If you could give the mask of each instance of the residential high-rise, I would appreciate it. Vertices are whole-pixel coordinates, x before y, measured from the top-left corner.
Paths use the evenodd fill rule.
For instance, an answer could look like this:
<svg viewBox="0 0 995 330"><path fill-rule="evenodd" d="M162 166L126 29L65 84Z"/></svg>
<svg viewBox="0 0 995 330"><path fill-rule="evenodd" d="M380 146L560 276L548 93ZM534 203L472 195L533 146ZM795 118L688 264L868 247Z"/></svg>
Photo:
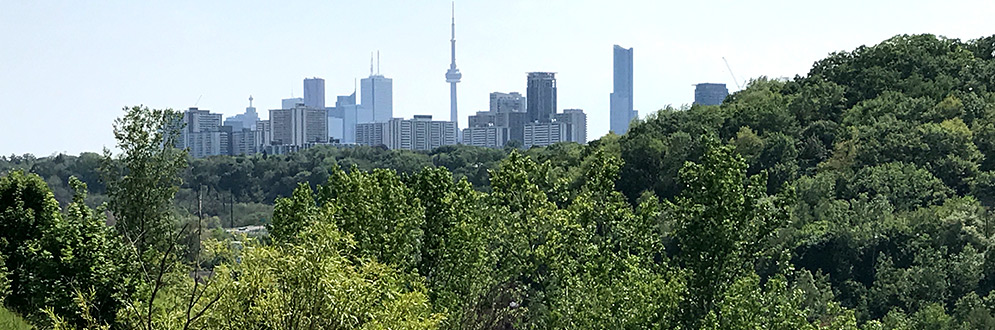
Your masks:
<svg viewBox="0 0 995 330"><path fill-rule="evenodd" d="M386 122L362 123L357 125L357 143L363 145L383 145L390 149L421 150L431 150L440 146L456 144L456 131L455 124L449 121L433 121L431 116L417 115L412 119L408 120L399 118L393 118Z"/></svg>
<svg viewBox="0 0 995 330"><path fill-rule="evenodd" d="M637 113L633 108L633 48L625 49L618 45L614 45L613 83L613 91L610 95L610 130L619 135L626 133L629 127L630 122L637 117Z"/></svg>
<svg viewBox="0 0 995 330"><path fill-rule="evenodd" d="M486 126L484 127L468 127L462 130L463 139L462 144L480 147L501 148L506 145L509 140L508 137L508 127L490 126Z"/></svg>
<svg viewBox="0 0 995 330"><path fill-rule="evenodd" d="M557 106L557 95L555 73L551 72L528 72L527 94L527 118L529 122L549 122L556 112Z"/></svg>
<svg viewBox="0 0 995 330"><path fill-rule="evenodd" d="M360 84L362 110L371 114L370 122L384 122L388 121L393 117L392 104L392 79L383 76L379 74L372 74L367 78L362 78Z"/></svg>
<svg viewBox="0 0 995 330"><path fill-rule="evenodd" d="M482 111L468 117L468 127L463 130L463 144L488 147L500 148L506 145L510 140L516 140L520 143L524 143L524 126L527 121L527 112L512 112Z"/></svg>
<svg viewBox="0 0 995 330"><path fill-rule="evenodd" d="M190 107L184 114L183 120L185 124L185 132L197 132L216 131L222 124L221 120L222 116L221 114L212 113L208 110L204 110L194 107Z"/></svg>
<svg viewBox="0 0 995 330"><path fill-rule="evenodd" d="M258 152L262 152L265 148L267 146L271 145L272 137L272 126L270 120L258 120L255 130L254 141L257 147L256 150Z"/></svg>
<svg viewBox="0 0 995 330"><path fill-rule="evenodd" d="M715 83L701 83L695 85L695 91L694 104L707 105L720 105L728 95L728 90L725 84Z"/></svg>
<svg viewBox="0 0 995 330"><path fill-rule="evenodd" d="M228 146L227 154L232 155L247 155L256 153L258 149L255 132L247 128L241 128L230 126L225 126L224 134L228 136L227 142Z"/></svg>
<svg viewBox="0 0 995 330"><path fill-rule="evenodd" d="M524 147L529 148L535 146L544 146L560 142L568 141L567 128L568 124L561 122L533 122L524 124Z"/></svg>
<svg viewBox="0 0 995 330"><path fill-rule="evenodd" d="M227 142L221 131L222 115L213 113L208 110L202 110L195 107L192 107L183 113L183 119L184 127L181 131L180 139L182 143L182 148L187 148L192 156L196 158L200 158L210 156L227 154Z"/></svg>
<svg viewBox="0 0 995 330"><path fill-rule="evenodd" d="M490 111L482 111L468 118L468 127L463 130L463 144L488 147L503 147L517 140L522 147L542 146L565 141L587 143L587 117L581 109L567 109L562 113L557 112L555 73L545 72L533 72L528 74L528 83L527 98L523 98L519 93L490 93Z"/></svg>
<svg viewBox="0 0 995 330"><path fill-rule="evenodd" d="M526 98L517 92L506 93L496 92L492 92L490 95L489 111L497 113L510 112L526 112L527 105Z"/></svg>
<svg viewBox="0 0 995 330"><path fill-rule="evenodd" d="M457 108L457 83L459 83L462 75L456 65L456 50L454 5L453 3L452 22L451 53L451 63L446 75L446 81L450 84L451 90L451 104L450 121L455 124L454 130L457 135L457 141L458 139L458 120L459 120Z"/></svg>
<svg viewBox="0 0 995 330"><path fill-rule="evenodd" d="M270 114L269 121L272 126L272 139L271 144L278 145L283 145L302 146L315 143L326 143L328 138L327 131L327 116L324 109L317 109L299 105L289 109L276 109L270 110Z"/></svg>
<svg viewBox="0 0 995 330"><path fill-rule="evenodd" d="M321 109L325 109L325 81L321 78L314 77L316 78L308 78L304 79L304 94L303 101L306 107Z"/></svg>
<svg viewBox="0 0 995 330"><path fill-rule="evenodd" d="M587 140L587 115L580 109L566 109L561 113L554 114L555 121L567 124L566 127L566 141L576 142L582 144L586 144Z"/></svg>

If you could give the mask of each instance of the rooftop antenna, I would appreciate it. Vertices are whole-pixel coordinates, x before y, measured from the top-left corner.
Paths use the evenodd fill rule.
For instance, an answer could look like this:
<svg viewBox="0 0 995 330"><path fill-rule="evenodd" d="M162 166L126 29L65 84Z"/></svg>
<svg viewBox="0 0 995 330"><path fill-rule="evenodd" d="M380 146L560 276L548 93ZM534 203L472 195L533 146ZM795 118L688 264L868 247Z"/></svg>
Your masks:
<svg viewBox="0 0 995 330"><path fill-rule="evenodd" d="M253 99L254 98L250 95L249 97L250 107L254 107L252 105Z"/></svg>
<svg viewBox="0 0 995 330"><path fill-rule="evenodd" d="M198 105L200 100L201 100L202 94L198 97L198 98L194 105L194 107L198 107L196 106Z"/></svg>
<svg viewBox="0 0 995 330"><path fill-rule="evenodd" d="M373 52L371 52L371 58L370 71L370 75L373 76L374 74L373 67L374 63Z"/></svg>
<svg viewBox="0 0 995 330"><path fill-rule="evenodd" d="M722 58L725 63L730 74L734 80L734 82L739 90L742 90L742 88L738 80L735 76L728 62L725 57L722 57Z"/></svg>
<svg viewBox="0 0 995 330"><path fill-rule="evenodd" d="M377 75L380 75L380 53L378 49L377 52Z"/></svg>

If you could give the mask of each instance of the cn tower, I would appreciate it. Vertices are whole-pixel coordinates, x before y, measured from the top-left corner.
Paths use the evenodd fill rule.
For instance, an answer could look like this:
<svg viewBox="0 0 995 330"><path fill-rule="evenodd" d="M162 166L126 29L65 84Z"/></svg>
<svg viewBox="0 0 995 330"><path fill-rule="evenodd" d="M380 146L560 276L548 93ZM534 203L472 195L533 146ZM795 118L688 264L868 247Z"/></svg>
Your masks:
<svg viewBox="0 0 995 330"><path fill-rule="evenodd" d="M462 75L456 65L456 50L455 29L454 6L453 2L452 13L452 27L451 50L451 63L446 75L446 81L450 84L451 90L451 111L450 120L455 124L456 130L455 134L457 141L461 141L459 132L458 123L457 98L457 83L459 83Z"/></svg>

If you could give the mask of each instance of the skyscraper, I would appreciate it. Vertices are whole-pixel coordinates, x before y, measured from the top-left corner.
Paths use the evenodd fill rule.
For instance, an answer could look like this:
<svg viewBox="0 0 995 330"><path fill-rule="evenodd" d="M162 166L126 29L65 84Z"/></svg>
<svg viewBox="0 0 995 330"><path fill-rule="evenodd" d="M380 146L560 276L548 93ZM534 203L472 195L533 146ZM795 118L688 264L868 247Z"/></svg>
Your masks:
<svg viewBox="0 0 995 330"><path fill-rule="evenodd" d="M557 97L555 73L551 72L528 72L527 95L527 118L529 122L549 122L556 112L557 104Z"/></svg>
<svg viewBox="0 0 995 330"><path fill-rule="evenodd" d="M696 85L695 90L694 104L707 105L720 105L728 95L728 90L725 84L713 83L702 83Z"/></svg>
<svg viewBox="0 0 995 330"><path fill-rule="evenodd" d="M452 22L451 55L451 63L446 75L446 81L450 84L451 90L451 108L450 119L455 125L454 129L457 135L457 141L459 132L458 127L457 95L457 83L459 83L461 78L461 74L456 65L456 51L455 28L454 5L453 3Z"/></svg>
<svg viewBox="0 0 995 330"><path fill-rule="evenodd" d="M318 78L308 78L304 79L304 103L306 107L321 109L325 109L325 82L322 78Z"/></svg>
<svg viewBox="0 0 995 330"><path fill-rule="evenodd" d="M636 113L633 109L633 48L625 49L618 45L614 45L613 86L613 91L610 95L610 129L617 134L625 134L629 127L630 121L636 118Z"/></svg>
<svg viewBox="0 0 995 330"><path fill-rule="evenodd" d="M363 110L371 114L370 118L372 122L387 122L393 117L392 104L392 79L385 77L378 72L374 74L371 57L371 75L367 78L362 78L360 83L361 99L361 105Z"/></svg>

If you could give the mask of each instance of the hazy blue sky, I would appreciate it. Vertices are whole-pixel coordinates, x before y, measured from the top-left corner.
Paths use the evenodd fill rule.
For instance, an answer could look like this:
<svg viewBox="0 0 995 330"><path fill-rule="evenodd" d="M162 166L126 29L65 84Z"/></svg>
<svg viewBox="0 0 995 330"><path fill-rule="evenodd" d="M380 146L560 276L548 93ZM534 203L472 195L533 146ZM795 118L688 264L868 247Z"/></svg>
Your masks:
<svg viewBox="0 0 995 330"><path fill-rule="evenodd" d="M381 73L394 80L394 116L429 114L442 119L449 118L449 89L443 77L449 62L450 1L98 1L49 1L1 0L0 5L0 154L33 153L40 156L61 152L97 151L114 144L110 126L126 104L181 109L195 105L229 116L243 111L250 93L264 118L284 98L302 95L302 78L315 76L325 78L327 102L353 91L353 79L369 75L370 51L381 50ZM634 48L634 104L642 115L669 105L691 103L694 82L720 82L737 89L721 59L725 55L740 81L763 75L775 77L805 74L814 62L832 52L875 43L897 34L930 33L968 40L995 33L991 19L995 6L993 1L647 1L511 0L507 1L456 1L458 65L464 75L459 88L460 127L465 127L466 116L487 108L490 91L525 92L527 71L557 71L559 109L582 108L588 113L588 139L596 139L607 132L613 44Z"/></svg>

